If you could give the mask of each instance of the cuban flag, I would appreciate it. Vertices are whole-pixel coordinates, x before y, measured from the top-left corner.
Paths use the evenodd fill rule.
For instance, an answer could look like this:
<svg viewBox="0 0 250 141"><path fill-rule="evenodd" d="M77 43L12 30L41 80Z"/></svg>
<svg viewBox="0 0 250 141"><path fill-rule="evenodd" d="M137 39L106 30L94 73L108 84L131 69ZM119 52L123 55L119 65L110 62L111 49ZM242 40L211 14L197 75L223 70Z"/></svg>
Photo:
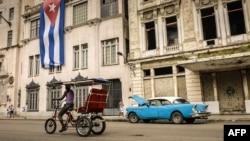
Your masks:
<svg viewBox="0 0 250 141"><path fill-rule="evenodd" d="M63 34L64 28L64 0L48 0L44 2L43 3L40 10L40 27L39 34L40 44L40 48L41 66L44 68L48 68L61 65L64 64L64 32Z"/></svg>

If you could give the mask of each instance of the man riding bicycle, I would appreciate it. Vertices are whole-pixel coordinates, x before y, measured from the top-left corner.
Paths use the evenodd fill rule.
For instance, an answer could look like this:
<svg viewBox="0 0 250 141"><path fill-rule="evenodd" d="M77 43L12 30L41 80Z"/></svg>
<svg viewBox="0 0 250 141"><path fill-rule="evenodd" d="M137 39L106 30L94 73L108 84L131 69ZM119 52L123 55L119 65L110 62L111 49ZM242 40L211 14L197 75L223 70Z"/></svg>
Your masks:
<svg viewBox="0 0 250 141"><path fill-rule="evenodd" d="M69 109L74 107L74 92L70 89L70 85L68 84L65 85L66 89L63 95L61 96L63 97L52 99L55 100L61 100L65 98L66 96L66 104L64 104L63 108L61 110L58 115L58 118L60 122L62 127L61 130L58 131L61 132L66 131L66 125L64 125L63 120L62 116L63 118L63 116Z"/></svg>

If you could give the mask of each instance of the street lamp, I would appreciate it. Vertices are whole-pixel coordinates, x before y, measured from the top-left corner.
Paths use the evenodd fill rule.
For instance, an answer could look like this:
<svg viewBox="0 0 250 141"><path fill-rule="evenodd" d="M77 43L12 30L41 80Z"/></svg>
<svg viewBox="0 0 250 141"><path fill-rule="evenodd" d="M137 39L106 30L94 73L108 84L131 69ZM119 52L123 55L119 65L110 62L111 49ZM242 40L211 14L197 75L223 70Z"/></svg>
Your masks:
<svg viewBox="0 0 250 141"><path fill-rule="evenodd" d="M127 58L120 52L117 52L118 55L123 57L124 61L124 64L128 63L127 62Z"/></svg>
<svg viewBox="0 0 250 141"><path fill-rule="evenodd" d="M127 57L124 56L121 52L117 52L118 55L123 57L124 61L124 64L126 64L130 66L130 69L134 71L135 67L135 64L131 63L128 62Z"/></svg>
<svg viewBox="0 0 250 141"><path fill-rule="evenodd" d="M0 17L11 27L11 22L7 20L6 21L6 17L5 19L0 13Z"/></svg>

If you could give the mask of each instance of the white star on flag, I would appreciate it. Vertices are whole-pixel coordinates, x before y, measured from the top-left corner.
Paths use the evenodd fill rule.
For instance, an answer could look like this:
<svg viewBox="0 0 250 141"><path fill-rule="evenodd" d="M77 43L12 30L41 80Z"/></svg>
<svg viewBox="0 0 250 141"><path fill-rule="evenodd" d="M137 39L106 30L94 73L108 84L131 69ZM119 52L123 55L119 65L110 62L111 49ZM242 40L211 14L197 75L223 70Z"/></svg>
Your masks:
<svg viewBox="0 0 250 141"><path fill-rule="evenodd" d="M50 7L49 12L51 12L51 11L55 12L55 7L57 6L53 3L48 6Z"/></svg>

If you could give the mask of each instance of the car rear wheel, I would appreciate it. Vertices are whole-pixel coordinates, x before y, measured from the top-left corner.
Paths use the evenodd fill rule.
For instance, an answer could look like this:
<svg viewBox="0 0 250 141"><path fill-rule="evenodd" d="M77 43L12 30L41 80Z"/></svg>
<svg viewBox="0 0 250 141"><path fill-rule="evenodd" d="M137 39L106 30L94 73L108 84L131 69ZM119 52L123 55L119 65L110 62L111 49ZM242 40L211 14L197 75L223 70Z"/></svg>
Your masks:
<svg viewBox="0 0 250 141"><path fill-rule="evenodd" d="M183 122L183 118L182 114L178 112L174 112L171 117L171 122L172 120L175 124L179 124Z"/></svg>
<svg viewBox="0 0 250 141"><path fill-rule="evenodd" d="M132 123L138 123L139 119L137 115L134 113L130 113L128 117L131 124Z"/></svg>

